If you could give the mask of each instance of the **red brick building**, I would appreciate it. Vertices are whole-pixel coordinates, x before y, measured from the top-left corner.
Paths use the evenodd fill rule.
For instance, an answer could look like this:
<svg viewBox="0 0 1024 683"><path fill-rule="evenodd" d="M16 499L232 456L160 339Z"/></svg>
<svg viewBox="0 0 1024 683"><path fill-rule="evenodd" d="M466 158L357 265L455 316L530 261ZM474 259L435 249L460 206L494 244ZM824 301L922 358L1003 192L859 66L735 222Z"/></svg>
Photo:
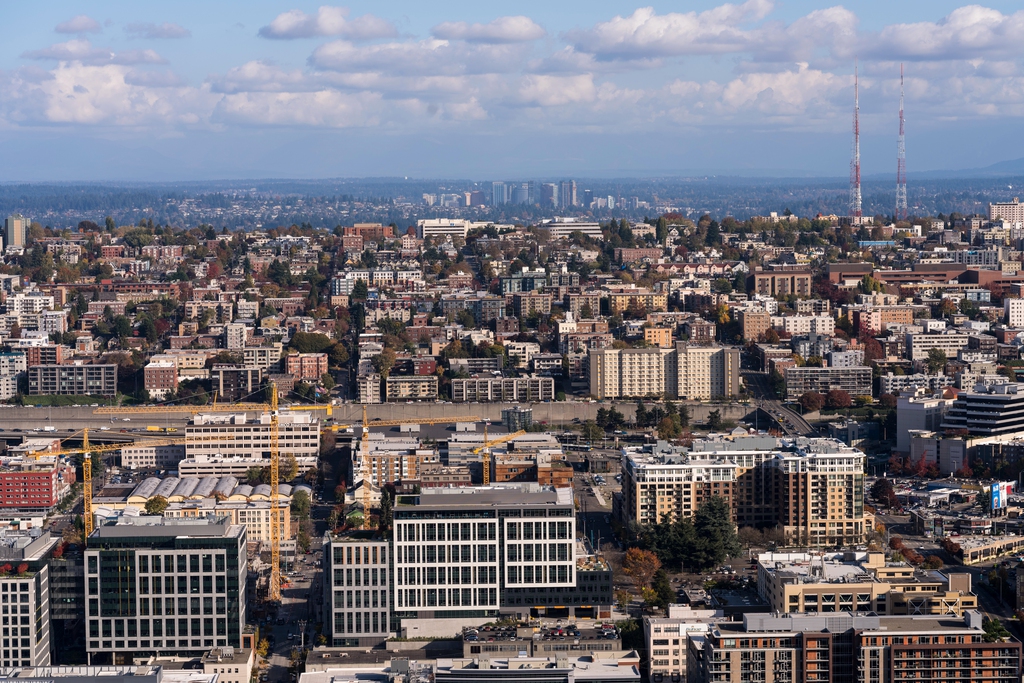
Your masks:
<svg viewBox="0 0 1024 683"><path fill-rule="evenodd" d="M300 353L285 356L285 372L294 376L296 380L319 380L328 370L328 359L326 353Z"/></svg>
<svg viewBox="0 0 1024 683"><path fill-rule="evenodd" d="M62 494L75 482L75 472L74 467L61 462L41 462L27 460L21 464L12 465L0 469L0 509L20 508L27 509L50 509L58 504Z"/></svg>
<svg viewBox="0 0 1024 683"><path fill-rule="evenodd" d="M172 360L152 360L144 369L144 387L149 393L152 398L162 398L171 391L176 390L178 382L177 364Z"/></svg>
<svg viewBox="0 0 1024 683"><path fill-rule="evenodd" d="M72 350L67 346L50 344L48 345L33 347L26 347L22 349L25 353L27 366L38 365L57 365L61 364L72 356Z"/></svg>

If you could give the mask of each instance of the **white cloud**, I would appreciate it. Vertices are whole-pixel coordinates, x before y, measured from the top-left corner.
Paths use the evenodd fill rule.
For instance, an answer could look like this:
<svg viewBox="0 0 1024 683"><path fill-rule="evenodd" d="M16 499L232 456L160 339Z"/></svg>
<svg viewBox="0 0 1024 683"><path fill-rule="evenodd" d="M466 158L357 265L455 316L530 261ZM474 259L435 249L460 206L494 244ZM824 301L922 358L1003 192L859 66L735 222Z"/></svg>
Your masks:
<svg viewBox="0 0 1024 683"><path fill-rule="evenodd" d="M166 63L165 59L151 49L139 50L129 50L117 53L108 48L95 47L86 39L74 39L61 43L54 44L46 48L25 52L21 56L28 59L41 60L74 61L89 65L116 64L127 65L148 63L155 64Z"/></svg>
<svg viewBox="0 0 1024 683"><path fill-rule="evenodd" d="M292 39L333 36L339 36L354 40L368 40L393 37L397 35L397 30L391 22L372 15L365 15L351 19L348 18L349 10L343 7L321 6L314 16L297 9L280 14L268 25L259 29L259 35L265 38L276 39Z"/></svg>
<svg viewBox="0 0 1024 683"><path fill-rule="evenodd" d="M214 103L207 92L202 89L183 87L150 87L137 84L137 76L123 65L89 66L74 62L62 63L50 72L51 77L43 80L29 80L16 73L0 85L6 118L25 123L131 126L157 126L198 123L209 118Z"/></svg>
<svg viewBox="0 0 1024 683"><path fill-rule="evenodd" d="M59 23L55 28L56 33L70 34L93 33L102 33L102 28L97 21L85 15L79 15L69 20Z"/></svg>
<svg viewBox="0 0 1024 683"><path fill-rule="evenodd" d="M383 108L380 95L372 93L348 94L330 90L322 90L316 92L282 93L252 92L226 95L219 101L213 115L213 120L220 123L291 126L342 128L378 125Z"/></svg>
<svg viewBox="0 0 1024 683"><path fill-rule="evenodd" d="M565 76L543 75L531 75L523 78L518 89L518 98L523 104L544 107L593 102L597 96L597 89L590 75Z"/></svg>
<svg viewBox="0 0 1024 683"><path fill-rule="evenodd" d="M530 46L521 44L485 45L428 39L420 41L392 42L361 46L342 40L332 41L316 48L309 60L312 67L346 73L379 72L394 76L511 73L519 71L525 62Z"/></svg>
<svg viewBox="0 0 1024 683"><path fill-rule="evenodd" d="M963 60L994 55L1001 55L1020 58L1020 46L1024 41L1024 10L1006 16L997 10L975 5L969 5L955 10L937 22L922 22L887 26L876 35L866 37L862 46L870 56L912 60Z"/></svg>
<svg viewBox="0 0 1024 683"><path fill-rule="evenodd" d="M213 92L223 93L260 92L281 92L311 90L319 90L322 86L298 69L287 71L272 64L260 61L251 61L241 66L232 68L222 77L215 77L210 79Z"/></svg>
<svg viewBox="0 0 1024 683"><path fill-rule="evenodd" d="M131 38L158 39L179 39L191 37L191 31L175 23L166 22L159 24L151 23L132 23L125 26L125 31Z"/></svg>
<svg viewBox="0 0 1024 683"><path fill-rule="evenodd" d="M527 42L539 39L546 35L545 30L531 19L525 16L508 16L498 18L486 24L461 22L444 22L434 27L430 33L437 38L448 40L460 40L483 43L504 43Z"/></svg>
<svg viewBox="0 0 1024 683"><path fill-rule="evenodd" d="M727 4L702 12L657 14L652 7L639 8L627 17L617 16L588 30L568 32L567 37L578 51L592 53L604 59L631 59L696 54L740 52L750 47L750 33L740 28L741 24L762 19L773 9L770 0L748 0L740 5Z"/></svg>
<svg viewBox="0 0 1024 683"><path fill-rule="evenodd" d="M163 88L180 87L185 85L185 81L178 75L170 71L144 71L132 70L125 73L125 83L131 85L142 86L152 88Z"/></svg>

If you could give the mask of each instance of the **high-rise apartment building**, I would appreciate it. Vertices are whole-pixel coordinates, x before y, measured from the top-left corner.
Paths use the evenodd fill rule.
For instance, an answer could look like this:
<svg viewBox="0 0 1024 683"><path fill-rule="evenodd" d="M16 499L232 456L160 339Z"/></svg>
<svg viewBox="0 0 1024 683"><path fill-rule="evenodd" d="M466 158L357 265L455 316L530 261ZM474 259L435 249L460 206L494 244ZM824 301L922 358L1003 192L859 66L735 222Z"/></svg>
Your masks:
<svg viewBox="0 0 1024 683"><path fill-rule="evenodd" d="M645 349L595 349L589 349L590 378L590 394L596 398L661 397L666 395L676 384L676 366L674 349L651 348Z"/></svg>
<svg viewBox="0 0 1024 683"><path fill-rule="evenodd" d="M633 521L646 525L666 520L692 516L701 505L711 497L719 497L729 502L734 520L741 526L780 526L790 540L803 544L821 546L862 542L871 525L871 519L864 509L863 471L864 453L831 439L802 439L795 443L777 443L773 437L754 436L731 439L712 439L694 442L690 452L679 452L670 447L656 453L650 445L644 451L627 453L622 462L622 515L624 524Z"/></svg>
<svg viewBox="0 0 1024 683"><path fill-rule="evenodd" d="M625 349L589 348L590 394L599 398L636 398L654 396L669 398L708 399L720 396L737 396L740 386L740 355L738 349L727 347L700 347L678 342L674 348Z"/></svg>
<svg viewBox="0 0 1024 683"><path fill-rule="evenodd" d="M160 654L199 655L215 647L242 647L242 633L246 620L246 527L229 524L225 517L171 519L157 516L123 517L96 528L87 540L85 553L86 617L87 621L86 650L91 664L98 657L122 656L127 658Z"/></svg>
<svg viewBox="0 0 1024 683"><path fill-rule="evenodd" d="M496 181L492 182L491 203L492 206L500 206L508 203L510 199L510 188L508 183Z"/></svg>
<svg viewBox="0 0 1024 683"><path fill-rule="evenodd" d="M12 214L5 219L4 234L4 247L25 247L27 240L27 234L30 221L20 214Z"/></svg>
<svg viewBox="0 0 1024 683"><path fill-rule="evenodd" d="M709 399L717 397L737 396L740 390L740 352L738 348L726 347L694 346L684 343L677 343L675 349L677 361L676 375L678 380L677 397L688 399Z"/></svg>

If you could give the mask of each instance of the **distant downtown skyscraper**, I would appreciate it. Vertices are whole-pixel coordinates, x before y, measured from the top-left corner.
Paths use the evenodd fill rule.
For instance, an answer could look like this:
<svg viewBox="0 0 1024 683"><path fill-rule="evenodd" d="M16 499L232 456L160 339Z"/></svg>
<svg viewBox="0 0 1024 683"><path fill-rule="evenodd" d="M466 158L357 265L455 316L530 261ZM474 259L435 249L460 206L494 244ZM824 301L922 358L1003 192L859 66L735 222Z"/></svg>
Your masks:
<svg viewBox="0 0 1024 683"><path fill-rule="evenodd" d="M578 206L577 193L577 188L576 181L572 180L561 181L559 188L558 196L560 208L566 208Z"/></svg>

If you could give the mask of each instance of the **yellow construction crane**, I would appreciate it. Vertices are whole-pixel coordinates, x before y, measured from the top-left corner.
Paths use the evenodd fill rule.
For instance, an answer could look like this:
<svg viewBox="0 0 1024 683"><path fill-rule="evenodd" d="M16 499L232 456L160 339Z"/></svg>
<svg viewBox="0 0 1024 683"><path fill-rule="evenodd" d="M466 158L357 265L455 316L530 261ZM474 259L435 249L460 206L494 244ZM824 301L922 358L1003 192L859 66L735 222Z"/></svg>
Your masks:
<svg viewBox="0 0 1024 683"><path fill-rule="evenodd" d="M490 484L490 446L496 445L510 441L527 433L525 430L520 430L513 433L506 434L492 440L488 440L487 429L485 424L484 435L484 441L483 445L472 450L472 454L478 454L483 450L483 460L482 464L483 472L482 483L486 486Z"/></svg>
<svg viewBox="0 0 1024 683"><path fill-rule="evenodd" d="M84 540L87 541L93 530L92 499L92 493L91 458L87 450L83 459L83 504ZM83 449L88 449L89 445L88 438L88 427L83 430Z"/></svg>
<svg viewBox="0 0 1024 683"><path fill-rule="evenodd" d="M273 601L281 601L281 594L280 553L281 532L278 507L279 469L279 428L278 399L276 383L271 381L270 413L271 417L270 431L271 515L271 575L269 593L269 599Z"/></svg>

